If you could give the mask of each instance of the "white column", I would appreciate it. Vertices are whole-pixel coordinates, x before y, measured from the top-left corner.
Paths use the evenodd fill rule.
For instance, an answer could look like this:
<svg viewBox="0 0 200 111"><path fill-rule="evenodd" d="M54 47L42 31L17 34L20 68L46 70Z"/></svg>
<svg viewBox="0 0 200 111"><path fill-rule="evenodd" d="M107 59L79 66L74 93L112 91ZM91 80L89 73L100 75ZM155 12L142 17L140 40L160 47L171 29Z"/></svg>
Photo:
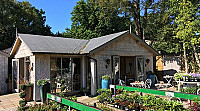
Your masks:
<svg viewBox="0 0 200 111"><path fill-rule="evenodd" d="M81 68L82 72L81 70L82 74L81 73L82 76L82 87L85 88L86 88L86 57L84 56L82 56L81 64Z"/></svg>
<svg viewBox="0 0 200 111"><path fill-rule="evenodd" d="M91 59L90 63L91 69L91 95L95 95L96 93L96 65L95 61Z"/></svg>

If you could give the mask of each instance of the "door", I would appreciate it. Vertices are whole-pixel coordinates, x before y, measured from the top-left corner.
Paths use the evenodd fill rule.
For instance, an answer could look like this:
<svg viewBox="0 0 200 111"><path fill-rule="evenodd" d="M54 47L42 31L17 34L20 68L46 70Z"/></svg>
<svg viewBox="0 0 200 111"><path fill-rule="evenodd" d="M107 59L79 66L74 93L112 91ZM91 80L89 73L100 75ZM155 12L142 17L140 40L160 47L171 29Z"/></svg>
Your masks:
<svg viewBox="0 0 200 111"><path fill-rule="evenodd" d="M144 58L142 57L136 57L136 70L137 70L136 74L137 72L136 76L136 80L139 81L144 81L145 77L144 66Z"/></svg>
<svg viewBox="0 0 200 111"><path fill-rule="evenodd" d="M17 59L13 59L12 62L12 88L13 92L19 92L19 60Z"/></svg>
<svg viewBox="0 0 200 111"><path fill-rule="evenodd" d="M118 56L112 56L113 61L112 59L113 63L113 70L112 81L115 85L119 83L118 82L120 78L120 57Z"/></svg>

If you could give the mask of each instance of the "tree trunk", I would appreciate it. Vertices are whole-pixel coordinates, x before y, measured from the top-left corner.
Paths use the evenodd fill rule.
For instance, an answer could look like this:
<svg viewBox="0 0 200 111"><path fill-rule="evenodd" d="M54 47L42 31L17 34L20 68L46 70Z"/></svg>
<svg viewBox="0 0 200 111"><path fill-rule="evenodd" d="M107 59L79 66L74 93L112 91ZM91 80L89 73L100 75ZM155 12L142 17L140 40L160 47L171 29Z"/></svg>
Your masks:
<svg viewBox="0 0 200 111"><path fill-rule="evenodd" d="M197 63L198 67L200 67L200 63L197 52L196 53L196 49L195 45L193 46L191 47L193 47L195 59Z"/></svg>
<svg viewBox="0 0 200 111"><path fill-rule="evenodd" d="M135 0L135 9L136 7L135 11L134 15L135 13L134 18L134 22L136 35L140 37L141 38L142 38L141 34L141 30L140 17L140 0Z"/></svg>
<svg viewBox="0 0 200 111"><path fill-rule="evenodd" d="M184 56L185 62L185 72L188 73L188 65L187 61L186 48L185 43L183 43Z"/></svg>
<svg viewBox="0 0 200 111"><path fill-rule="evenodd" d="M147 24L147 6L145 6L144 18L143 23L143 40L145 40L145 32Z"/></svg>

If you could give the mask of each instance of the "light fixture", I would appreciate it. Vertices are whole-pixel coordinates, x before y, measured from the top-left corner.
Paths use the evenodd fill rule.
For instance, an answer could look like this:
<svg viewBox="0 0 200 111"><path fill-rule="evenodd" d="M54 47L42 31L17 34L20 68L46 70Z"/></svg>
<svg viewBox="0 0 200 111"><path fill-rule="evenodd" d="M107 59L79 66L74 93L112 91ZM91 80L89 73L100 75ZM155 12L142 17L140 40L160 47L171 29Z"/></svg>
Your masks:
<svg viewBox="0 0 200 111"><path fill-rule="evenodd" d="M110 59L106 59L105 61L106 63L105 67L106 65L106 69L107 69L109 64L110 64Z"/></svg>

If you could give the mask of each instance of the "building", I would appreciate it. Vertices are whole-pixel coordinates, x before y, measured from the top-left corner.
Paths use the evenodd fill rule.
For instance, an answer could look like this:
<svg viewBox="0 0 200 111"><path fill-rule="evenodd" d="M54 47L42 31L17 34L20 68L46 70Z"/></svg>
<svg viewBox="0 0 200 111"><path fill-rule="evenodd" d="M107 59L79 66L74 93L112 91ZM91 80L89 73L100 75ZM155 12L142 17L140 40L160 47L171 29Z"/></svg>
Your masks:
<svg viewBox="0 0 200 111"><path fill-rule="evenodd" d="M39 88L37 85L37 80L45 78L49 78L51 81L51 90L55 89L55 81L60 78L64 79L67 87L67 91L77 91L81 88L85 88L89 89L92 95L96 95L96 89L101 88L101 77L106 74L110 75L112 84L118 84L118 79L124 80L127 82L131 80L146 80L146 71L153 71L153 57L159 54L134 34L127 31L122 32L116 33L88 40L77 39L56 37L38 35L22 34L18 34L16 41L13 47L11 52L11 56L13 59L13 74L14 80L13 87L15 91L19 91L19 84L24 81L28 80L34 84L34 89L33 100L40 100L39 93Z"/></svg>
<svg viewBox="0 0 200 111"><path fill-rule="evenodd" d="M7 84L6 80L8 79L8 59L9 55L2 51L0 51L0 94L7 94Z"/></svg>

